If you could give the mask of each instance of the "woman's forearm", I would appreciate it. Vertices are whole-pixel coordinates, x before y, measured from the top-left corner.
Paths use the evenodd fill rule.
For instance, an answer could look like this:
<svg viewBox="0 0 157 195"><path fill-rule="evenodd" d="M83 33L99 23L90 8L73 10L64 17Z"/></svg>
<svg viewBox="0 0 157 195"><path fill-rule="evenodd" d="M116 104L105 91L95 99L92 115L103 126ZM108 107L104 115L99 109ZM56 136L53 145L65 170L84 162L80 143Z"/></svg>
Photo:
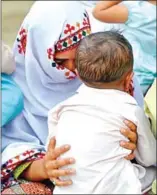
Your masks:
<svg viewBox="0 0 157 195"><path fill-rule="evenodd" d="M21 177L27 180L32 181L41 181L47 179L48 179L48 177L45 171L44 164L44 159L39 159L41 160L37 160L31 163L31 165L22 173Z"/></svg>

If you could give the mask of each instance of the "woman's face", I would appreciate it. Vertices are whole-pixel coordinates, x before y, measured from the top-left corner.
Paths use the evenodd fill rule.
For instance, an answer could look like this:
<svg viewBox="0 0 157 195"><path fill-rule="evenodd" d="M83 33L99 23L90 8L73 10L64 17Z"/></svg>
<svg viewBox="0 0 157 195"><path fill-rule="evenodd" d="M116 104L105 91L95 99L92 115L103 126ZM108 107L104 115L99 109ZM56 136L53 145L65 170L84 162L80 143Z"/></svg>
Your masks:
<svg viewBox="0 0 157 195"><path fill-rule="evenodd" d="M72 49L68 51L56 53L55 56L54 61L59 65L61 65L65 67L70 70L70 71L75 72L75 59L76 49L78 48L73 48L75 49Z"/></svg>

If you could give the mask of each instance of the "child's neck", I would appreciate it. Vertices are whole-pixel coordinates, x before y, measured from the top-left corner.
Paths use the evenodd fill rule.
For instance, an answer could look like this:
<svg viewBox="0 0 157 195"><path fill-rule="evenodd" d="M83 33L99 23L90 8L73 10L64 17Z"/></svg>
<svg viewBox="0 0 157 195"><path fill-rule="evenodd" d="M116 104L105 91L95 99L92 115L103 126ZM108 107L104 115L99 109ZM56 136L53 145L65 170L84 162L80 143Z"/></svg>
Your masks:
<svg viewBox="0 0 157 195"><path fill-rule="evenodd" d="M109 83L85 83L86 85L92 88L103 89L113 89L123 91L125 92L124 86L120 84L117 82L111 82Z"/></svg>

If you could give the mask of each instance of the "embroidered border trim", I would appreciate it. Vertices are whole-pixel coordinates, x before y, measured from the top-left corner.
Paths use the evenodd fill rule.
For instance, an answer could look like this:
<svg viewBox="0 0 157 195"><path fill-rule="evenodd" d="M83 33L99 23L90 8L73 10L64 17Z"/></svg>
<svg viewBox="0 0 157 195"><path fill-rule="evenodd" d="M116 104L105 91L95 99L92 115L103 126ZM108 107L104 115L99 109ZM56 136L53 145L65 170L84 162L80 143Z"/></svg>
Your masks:
<svg viewBox="0 0 157 195"><path fill-rule="evenodd" d="M26 51L27 37L27 30L26 29L22 27L19 32L18 35L17 39L18 45L17 44L18 50L18 51L20 54L24 54L24 56Z"/></svg>
<svg viewBox="0 0 157 195"><path fill-rule="evenodd" d="M36 159L41 159L45 154L44 152L38 149L33 149L35 150L28 150L21 154L9 160L4 164L2 165L1 170L1 180L4 180L9 177L9 175L13 172L15 168L23 162L25 161L26 162L30 162Z"/></svg>
<svg viewBox="0 0 157 195"><path fill-rule="evenodd" d="M85 37L91 33L91 30L89 26L88 27L84 27L80 29L74 33L73 33L67 37L61 40L59 40L55 46L55 51L58 52L63 52L63 51L72 49L77 46L80 41Z"/></svg>

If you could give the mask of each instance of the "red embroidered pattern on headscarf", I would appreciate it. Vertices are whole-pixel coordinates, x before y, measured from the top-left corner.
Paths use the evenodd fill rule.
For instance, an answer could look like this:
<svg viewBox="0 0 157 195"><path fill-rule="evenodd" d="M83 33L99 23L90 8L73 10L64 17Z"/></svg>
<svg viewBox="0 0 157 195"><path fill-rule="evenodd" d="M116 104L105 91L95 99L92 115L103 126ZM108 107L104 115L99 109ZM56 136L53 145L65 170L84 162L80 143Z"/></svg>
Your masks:
<svg viewBox="0 0 157 195"><path fill-rule="evenodd" d="M55 46L55 50L56 52L60 52L74 48L78 45L81 40L82 39L91 33L91 29L90 24L89 17L87 13L84 13L84 15L82 23L76 22L74 25L68 24L65 25L64 34L65 35L67 35L68 36L64 38L59 40L56 44ZM81 29L80 27L81 25Z"/></svg>
<svg viewBox="0 0 157 195"><path fill-rule="evenodd" d="M15 168L21 164L21 163L26 162L33 161L35 159L39 159L43 158L43 157L45 154L46 153L38 149L33 149L35 150L28 150L21 154L7 161L6 163L2 165L1 170L1 179L2 181L9 177L9 176Z"/></svg>
<svg viewBox="0 0 157 195"><path fill-rule="evenodd" d="M27 33L26 29L22 28L21 29L18 34L17 40L18 44L18 50L20 54L25 54L26 50L27 38Z"/></svg>
<svg viewBox="0 0 157 195"><path fill-rule="evenodd" d="M48 59L52 61L52 67L54 67L58 69L59 70L65 70L65 67L61 65L56 64L54 61L54 53L57 52L62 52L70 50L76 48L81 40L82 39L88 35L90 34L91 30L89 18L89 17L86 11L84 14L83 12L82 22L75 22L75 24L70 24L68 23L64 25L64 29L60 38L55 45L55 49L54 52L52 48L48 48L47 51ZM72 80L76 78L76 74L73 74L71 75L69 70L68 69L65 73L66 80L67 79Z"/></svg>

